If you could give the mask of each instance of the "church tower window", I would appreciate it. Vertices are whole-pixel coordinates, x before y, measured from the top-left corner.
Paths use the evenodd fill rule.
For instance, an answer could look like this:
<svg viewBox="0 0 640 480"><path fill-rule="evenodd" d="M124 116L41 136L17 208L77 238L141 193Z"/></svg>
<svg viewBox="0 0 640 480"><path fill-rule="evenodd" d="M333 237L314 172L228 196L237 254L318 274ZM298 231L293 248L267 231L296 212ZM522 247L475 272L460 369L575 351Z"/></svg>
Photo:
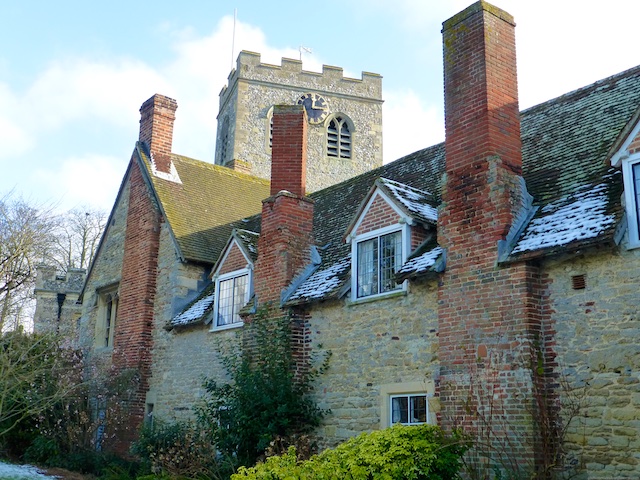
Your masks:
<svg viewBox="0 0 640 480"><path fill-rule="evenodd" d="M336 116L329 121L327 128L327 155L331 157L346 158L351 158L352 154L352 128L347 118L342 116Z"/></svg>

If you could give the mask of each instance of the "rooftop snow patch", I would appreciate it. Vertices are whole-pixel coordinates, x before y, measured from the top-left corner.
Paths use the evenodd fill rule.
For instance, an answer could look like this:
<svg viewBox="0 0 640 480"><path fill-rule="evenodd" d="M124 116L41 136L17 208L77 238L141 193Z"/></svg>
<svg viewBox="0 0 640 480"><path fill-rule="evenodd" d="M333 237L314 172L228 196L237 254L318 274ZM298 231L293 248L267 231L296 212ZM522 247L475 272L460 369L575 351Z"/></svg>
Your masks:
<svg viewBox="0 0 640 480"><path fill-rule="evenodd" d="M573 195L563 197L542 207L526 228L522 236L517 242L511 254L515 254L566 245L572 242L594 238L601 234L615 223L615 215L606 212L609 202L609 189L607 184L603 183L592 187L585 187L579 192Z"/></svg>
<svg viewBox="0 0 640 480"><path fill-rule="evenodd" d="M432 267L435 265L436 261L443 251L442 247L436 246L435 248L425 251L425 252L410 259L403 265L397 273L400 276L405 276L411 274L419 274L427 272Z"/></svg>
<svg viewBox="0 0 640 480"><path fill-rule="evenodd" d="M338 287L343 283L343 275L350 267L351 263L350 256L337 262L325 269L317 271L313 274L297 288L295 292L289 297L288 302L299 300L313 300L320 299Z"/></svg>
<svg viewBox="0 0 640 480"><path fill-rule="evenodd" d="M408 212L415 215L422 220L432 223L437 223L437 209L430 204L433 200L433 196L428 192L423 191L398 182L381 177L379 181L396 200L406 208Z"/></svg>
<svg viewBox="0 0 640 480"><path fill-rule="evenodd" d="M215 291L203 297L198 300L185 310L173 318L170 324L172 327L179 326L185 326L200 320L203 316L213 304L215 299Z"/></svg>

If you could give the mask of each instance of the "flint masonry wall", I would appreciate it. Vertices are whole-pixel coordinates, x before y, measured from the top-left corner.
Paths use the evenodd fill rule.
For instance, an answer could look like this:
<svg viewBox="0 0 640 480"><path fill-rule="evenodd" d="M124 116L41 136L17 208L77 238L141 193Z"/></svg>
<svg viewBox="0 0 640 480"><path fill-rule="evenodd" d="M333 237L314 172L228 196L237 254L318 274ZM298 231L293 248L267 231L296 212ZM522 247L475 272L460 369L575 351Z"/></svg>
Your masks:
<svg viewBox="0 0 640 480"><path fill-rule="evenodd" d="M216 150L216 163L221 164L220 154L224 148L228 153L227 160L235 159L250 163L252 175L270 179L271 161L271 149L269 145L269 123L272 107L276 105L294 105L302 94L309 92L319 93L328 101L330 114L345 113L353 122L354 129L352 136L353 151L350 160L326 156L326 128L324 124L308 126L308 140L307 191L313 192L382 165L382 117L381 76L363 71L361 79L345 78L341 68L324 65L322 73L303 71L301 61L283 58L280 66L261 63L259 54L243 51L238 56L236 69L229 74L228 85L221 91ZM228 118L229 132L226 138L221 130Z"/></svg>
<svg viewBox="0 0 640 480"><path fill-rule="evenodd" d="M417 393L421 391L433 395L434 383L437 379L438 355L437 282L411 282L408 293L358 304L346 304L342 301L319 304L312 308L309 328L311 345L319 361L326 352L332 352L328 371L317 378L315 394L320 407L331 411L317 432L320 448L331 447L348 438L363 432L385 428L388 424L380 425L387 409L384 403L390 393ZM433 396L429 398L430 421L437 424L436 415L440 409L438 400Z"/></svg>
<svg viewBox="0 0 640 480"><path fill-rule="evenodd" d="M566 423L569 409L577 404L581 407L569 424L567 436L568 463L572 464L589 479L640 478L640 459L637 453L640 449L640 348L637 341L640 330L640 319L638 286L640 282L640 250L628 250L621 248L545 262L544 270L549 274L553 325L557 333L557 360L561 386L559 390ZM572 277L584 274L586 288L575 290Z"/></svg>

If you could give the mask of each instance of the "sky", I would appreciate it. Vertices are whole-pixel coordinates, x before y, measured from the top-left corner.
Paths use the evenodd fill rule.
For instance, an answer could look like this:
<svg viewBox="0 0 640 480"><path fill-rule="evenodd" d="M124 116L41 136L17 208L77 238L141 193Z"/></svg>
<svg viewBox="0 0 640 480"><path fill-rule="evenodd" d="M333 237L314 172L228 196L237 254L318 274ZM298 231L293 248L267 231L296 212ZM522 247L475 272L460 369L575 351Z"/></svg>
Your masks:
<svg viewBox="0 0 640 480"><path fill-rule="evenodd" d="M303 69L320 72L323 64L343 67L346 76L360 78L362 70L383 75L383 151L385 163L444 140L441 23L473 2L469 0L360 0L315 2L276 0L266 1L140 0L93 2L85 0L0 0L0 199L9 194L40 206L51 206L62 211L81 207L110 211L139 133L139 106L156 92L175 98L178 103L173 152L213 163L219 94L240 50L259 52L263 62L280 65L282 57L299 58L301 45L312 51L302 53ZM520 104L522 110L639 64L636 18L640 18L640 2L627 0L592 1L586 0L494 0L494 4L515 16Z"/></svg>

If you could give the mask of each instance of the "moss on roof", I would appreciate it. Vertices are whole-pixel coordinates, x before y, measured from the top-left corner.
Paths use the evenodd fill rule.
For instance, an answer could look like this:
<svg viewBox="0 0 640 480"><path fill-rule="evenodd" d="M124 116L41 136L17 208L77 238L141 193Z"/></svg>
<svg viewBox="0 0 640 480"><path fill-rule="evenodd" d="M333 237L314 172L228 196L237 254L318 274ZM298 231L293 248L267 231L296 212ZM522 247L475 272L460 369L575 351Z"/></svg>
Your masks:
<svg viewBox="0 0 640 480"><path fill-rule="evenodd" d="M183 256L187 260L214 264L226 244L234 227L243 228L246 223L241 220L261 212L262 200L269 196L269 182L261 179L220 166L178 155L172 154L171 158L182 183L177 183L157 177L152 174L150 161L143 149L139 149L141 156L167 219Z"/></svg>

